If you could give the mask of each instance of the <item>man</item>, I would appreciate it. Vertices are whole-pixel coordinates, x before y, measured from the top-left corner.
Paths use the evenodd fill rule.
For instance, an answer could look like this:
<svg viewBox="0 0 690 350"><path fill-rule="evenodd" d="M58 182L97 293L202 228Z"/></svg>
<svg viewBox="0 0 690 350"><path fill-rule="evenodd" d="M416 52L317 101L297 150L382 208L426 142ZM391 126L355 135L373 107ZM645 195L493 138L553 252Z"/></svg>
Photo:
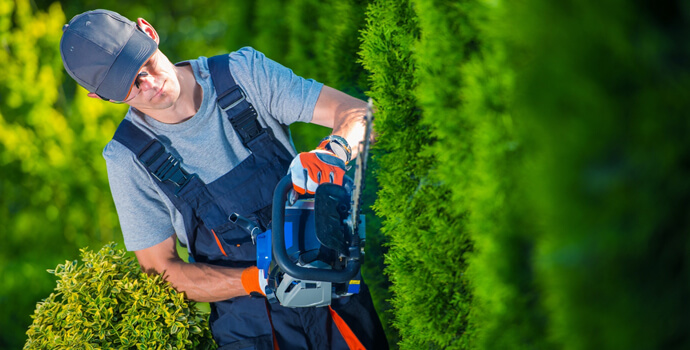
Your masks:
<svg viewBox="0 0 690 350"><path fill-rule="evenodd" d="M248 234L229 219L234 212L255 221L264 229L269 223L272 190L290 168L295 191L312 193L321 182L341 183L347 161L356 156L349 146L359 144L363 136L364 102L314 81L302 78L251 48L244 48L232 54L172 64L158 48L159 38L153 27L141 17L135 23L114 12L96 9L76 16L64 28L60 47L65 69L92 97L130 105L129 110L113 139L104 149L109 179L127 249L134 251L143 269L151 273L161 273L172 286L192 300L212 303L211 326L214 337L221 349L308 349L387 348L387 343L366 288L359 294L346 300L335 300L330 308L288 308L268 303L262 294L255 262L255 249ZM286 126L295 121L309 122L333 128L333 134L323 140L317 150L296 155ZM176 253L176 238L188 248L195 263L185 263Z"/></svg>

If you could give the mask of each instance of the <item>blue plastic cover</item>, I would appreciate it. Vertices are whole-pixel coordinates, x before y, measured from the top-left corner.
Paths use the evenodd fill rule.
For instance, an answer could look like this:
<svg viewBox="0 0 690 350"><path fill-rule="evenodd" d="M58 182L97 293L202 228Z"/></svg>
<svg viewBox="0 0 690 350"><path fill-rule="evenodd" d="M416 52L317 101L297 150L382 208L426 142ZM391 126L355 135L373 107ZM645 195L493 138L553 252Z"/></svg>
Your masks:
<svg viewBox="0 0 690 350"><path fill-rule="evenodd" d="M256 239L257 265L259 269L263 270L264 274L264 278L268 278L268 270L270 266L272 259L271 231L270 229L258 235Z"/></svg>
<svg viewBox="0 0 690 350"><path fill-rule="evenodd" d="M293 222L285 220L287 221L284 223L284 227L285 243L286 249L290 249L293 245L293 228L292 223Z"/></svg>

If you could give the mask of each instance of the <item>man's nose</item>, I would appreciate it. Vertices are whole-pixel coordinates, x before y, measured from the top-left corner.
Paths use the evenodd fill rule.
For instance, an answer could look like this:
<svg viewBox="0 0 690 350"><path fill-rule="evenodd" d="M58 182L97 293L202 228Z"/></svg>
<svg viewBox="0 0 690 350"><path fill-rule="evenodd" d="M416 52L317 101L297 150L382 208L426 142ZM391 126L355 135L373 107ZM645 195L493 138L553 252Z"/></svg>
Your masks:
<svg viewBox="0 0 690 350"><path fill-rule="evenodd" d="M138 84L140 90L145 91L152 88L154 85L155 81L154 77L150 74L141 74L137 79Z"/></svg>

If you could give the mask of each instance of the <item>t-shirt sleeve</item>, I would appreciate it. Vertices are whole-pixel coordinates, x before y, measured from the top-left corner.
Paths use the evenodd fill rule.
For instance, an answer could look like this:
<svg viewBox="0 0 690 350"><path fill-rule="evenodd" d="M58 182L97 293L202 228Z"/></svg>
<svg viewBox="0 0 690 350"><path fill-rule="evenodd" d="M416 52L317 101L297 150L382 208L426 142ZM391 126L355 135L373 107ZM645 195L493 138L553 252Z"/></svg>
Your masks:
<svg viewBox="0 0 690 350"><path fill-rule="evenodd" d="M151 247L163 241L175 233L172 223L169 209L163 201L157 187L152 181L148 173L139 162L135 160L134 154L123 145L116 141L111 141L106 146L103 153L106 163L110 187L118 215L126 249L130 251L135 251Z"/></svg>
<svg viewBox="0 0 690 350"><path fill-rule="evenodd" d="M288 125L294 122L311 122L315 105L321 91L323 84L311 79L306 79L297 75L290 69L268 58L262 53L250 47L244 47L231 55L231 70L235 66L233 73L239 84L253 91L247 91L248 95L257 96L260 101L254 101L262 104L271 116L284 125Z"/></svg>

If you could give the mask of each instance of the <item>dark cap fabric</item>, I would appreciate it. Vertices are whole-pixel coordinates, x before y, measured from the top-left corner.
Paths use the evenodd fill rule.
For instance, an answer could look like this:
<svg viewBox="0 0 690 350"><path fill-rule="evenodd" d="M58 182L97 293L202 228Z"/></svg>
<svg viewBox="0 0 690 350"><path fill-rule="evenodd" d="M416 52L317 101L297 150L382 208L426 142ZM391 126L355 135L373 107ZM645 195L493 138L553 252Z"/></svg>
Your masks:
<svg viewBox="0 0 690 350"><path fill-rule="evenodd" d="M135 23L115 12L100 9L83 13L76 16L63 28L63 33L60 45L60 50L64 66L69 75L88 91L93 92L104 98L119 101L125 100L140 69L157 50L157 44L151 37L136 28Z"/></svg>

